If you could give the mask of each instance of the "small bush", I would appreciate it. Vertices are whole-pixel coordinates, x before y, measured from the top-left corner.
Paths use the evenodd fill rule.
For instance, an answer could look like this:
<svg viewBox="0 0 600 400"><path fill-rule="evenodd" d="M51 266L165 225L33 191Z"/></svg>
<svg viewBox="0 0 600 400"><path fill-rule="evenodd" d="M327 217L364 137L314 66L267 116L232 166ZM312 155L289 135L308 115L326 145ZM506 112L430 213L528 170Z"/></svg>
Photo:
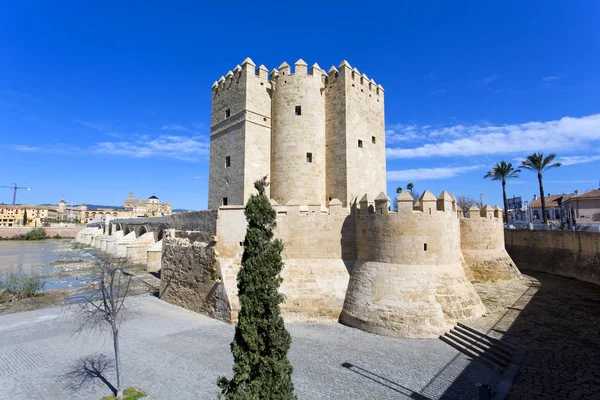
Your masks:
<svg viewBox="0 0 600 400"><path fill-rule="evenodd" d="M20 270L16 271L12 270L0 276L0 297L9 301L16 299L22 299L36 296L45 286L44 280L32 273L25 274Z"/></svg>
<svg viewBox="0 0 600 400"><path fill-rule="evenodd" d="M143 390L131 387L126 389L125 389L123 393L123 400L137 400L147 396L147 395ZM102 400L113 400L116 398L115 395L110 395L102 398Z"/></svg>
<svg viewBox="0 0 600 400"><path fill-rule="evenodd" d="M46 231L42 228L34 228L29 232L25 234L25 240L39 240L46 239L47 237Z"/></svg>

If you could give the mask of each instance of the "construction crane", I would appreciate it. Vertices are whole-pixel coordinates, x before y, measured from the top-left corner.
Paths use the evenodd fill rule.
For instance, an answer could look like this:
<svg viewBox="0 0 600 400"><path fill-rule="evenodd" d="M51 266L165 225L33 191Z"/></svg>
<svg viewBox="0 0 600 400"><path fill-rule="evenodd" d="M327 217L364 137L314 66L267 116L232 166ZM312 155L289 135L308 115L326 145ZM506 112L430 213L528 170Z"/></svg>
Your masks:
<svg viewBox="0 0 600 400"><path fill-rule="evenodd" d="M9 188L14 190L13 197L13 203L11 204L15 205L16 203L17 190L31 190L30 188L24 187L18 187L16 183L14 183L13 186L0 186L2 188Z"/></svg>

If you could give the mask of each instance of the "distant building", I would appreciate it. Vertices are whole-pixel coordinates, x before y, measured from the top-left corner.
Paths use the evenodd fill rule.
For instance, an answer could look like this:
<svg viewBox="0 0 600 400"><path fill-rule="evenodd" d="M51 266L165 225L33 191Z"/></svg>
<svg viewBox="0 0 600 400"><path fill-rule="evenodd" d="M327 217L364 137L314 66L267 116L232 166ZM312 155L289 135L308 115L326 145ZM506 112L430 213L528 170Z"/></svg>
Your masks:
<svg viewBox="0 0 600 400"><path fill-rule="evenodd" d="M567 199L563 201L563 208L568 216L570 216L570 223L574 222L579 225L583 225L600 224L600 189L595 190L591 190L580 195L571 196Z"/></svg>
<svg viewBox="0 0 600 400"><path fill-rule="evenodd" d="M161 203L157 196L153 195L147 199L135 199L133 196L133 192L130 192L129 197L124 201L124 209L131 211L133 216L140 217L147 217L169 215L172 213L171 208L171 203Z"/></svg>
<svg viewBox="0 0 600 400"><path fill-rule="evenodd" d="M29 205L0 205L0 226L6 227L27 226L42 226L44 222L49 219L58 219L59 213L57 209L34 205ZM27 219L24 225L24 218L25 212L27 215Z"/></svg>
<svg viewBox="0 0 600 400"><path fill-rule="evenodd" d="M560 201L563 196L562 193L558 195L550 195L545 198L546 217L548 221L561 221L561 208ZM541 199L534 196L534 199L530 202L531 216L533 221L538 220L542 221L542 206Z"/></svg>

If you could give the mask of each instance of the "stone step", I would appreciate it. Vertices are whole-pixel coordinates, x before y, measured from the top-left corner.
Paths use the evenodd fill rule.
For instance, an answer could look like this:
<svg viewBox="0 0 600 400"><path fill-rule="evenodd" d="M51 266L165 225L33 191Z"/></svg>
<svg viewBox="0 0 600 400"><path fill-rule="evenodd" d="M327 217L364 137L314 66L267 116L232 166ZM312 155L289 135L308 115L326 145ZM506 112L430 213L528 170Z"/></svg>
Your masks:
<svg viewBox="0 0 600 400"><path fill-rule="evenodd" d="M510 354L514 353L518 346L505 340L506 339L501 340L491 337L484 333L466 325L462 323L458 322L457 324L457 328L461 328L466 331L470 332L472 334L485 339L508 351Z"/></svg>
<svg viewBox="0 0 600 400"><path fill-rule="evenodd" d="M477 354L479 359L486 361L490 361L504 370L510 362L510 358L508 359L500 357L494 352L484 348L480 344L479 346L468 341L462 338L453 331L446 333L447 337L464 347Z"/></svg>
<svg viewBox="0 0 600 400"><path fill-rule="evenodd" d="M453 330L458 332L465 336L467 336L476 341L487 345L494 348L499 352L503 353L506 357L510 358L514 352L514 349L509 346L511 345L505 345L501 342L495 339L488 337L476 335L469 331L457 325Z"/></svg>
<svg viewBox="0 0 600 400"><path fill-rule="evenodd" d="M497 364L492 361L488 362L487 360L482 359L478 353L473 351L469 348L462 345L452 338L445 334L441 336L440 335L440 339L452 347L456 349L462 353L475 360L482 362L488 366L492 369L502 374L504 368Z"/></svg>
<svg viewBox="0 0 600 400"><path fill-rule="evenodd" d="M477 359L489 365L493 364L494 366L498 367L500 372L504 370L510 362L500 358L496 356L491 352L483 350L477 347L455 335L449 332L445 335L448 339L452 340L464 348L477 355Z"/></svg>
<svg viewBox="0 0 600 400"><path fill-rule="evenodd" d="M511 355L496 346L474 338L456 329L454 329L447 333L452 336L456 336L481 350L483 352L492 354L499 359L504 361L505 363L509 363L511 360Z"/></svg>

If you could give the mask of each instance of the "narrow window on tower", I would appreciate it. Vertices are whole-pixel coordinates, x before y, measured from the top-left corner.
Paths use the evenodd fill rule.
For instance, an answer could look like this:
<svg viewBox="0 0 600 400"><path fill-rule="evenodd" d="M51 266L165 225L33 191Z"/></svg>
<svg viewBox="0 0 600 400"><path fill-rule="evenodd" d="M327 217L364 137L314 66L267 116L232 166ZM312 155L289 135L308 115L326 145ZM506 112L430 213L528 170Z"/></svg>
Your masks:
<svg viewBox="0 0 600 400"><path fill-rule="evenodd" d="M225 167L228 168L231 166L231 161L230 156L226 156L225 159Z"/></svg>
<svg viewBox="0 0 600 400"><path fill-rule="evenodd" d="M307 153L306 156L306 162L311 163L312 163L312 153Z"/></svg>
<svg viewBox="0 0 600 400"><path fill-rule="evenodd" d="M372 136L372 143L375 144L376 144L376 137L374 136Z"/></svg>
<svg viewBox="0 0 600 400"><path fill-rule="evenodd" d="M225 118L229 118L231 114L231 110L229 108L225 110Z"/></svg>
<svg viewBox="0 0 600 400"><path fill-rule="evenodd" d="M359 148L363 148L363 141L359 139L358 142L358 146Z"/></svg>
<svg viewBox="0 0 600 400"><path fill-rule="evenodd" d="M295 115L299 115L298 116L302 114L301 110L301 106L296 106L295 109Z"/></svg>
<svg viewBox="0 0 600 400"><path fill-rule="evenodd" d="M223 206L227 206L228 204L228 199L229 198L225 197L222 200L222 204Z"/></svg>

